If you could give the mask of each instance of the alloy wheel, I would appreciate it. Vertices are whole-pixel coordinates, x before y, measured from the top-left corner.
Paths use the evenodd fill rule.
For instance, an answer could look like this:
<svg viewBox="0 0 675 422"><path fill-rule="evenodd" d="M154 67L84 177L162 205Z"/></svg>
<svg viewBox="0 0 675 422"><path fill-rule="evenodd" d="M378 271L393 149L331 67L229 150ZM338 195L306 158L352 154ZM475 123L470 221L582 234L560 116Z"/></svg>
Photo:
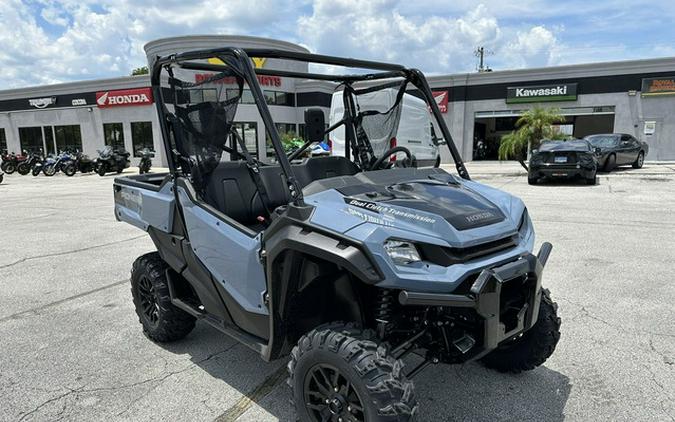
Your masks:
<svg viewBox="0 0 675 422"><path fill-rule="evenodd" d="M326 364L317 364L308 371L305 378L304 393L305 405L310 415L315 421L348 422L365 421L365 416L362 402L352 383L336 367Z"/></svg>
<svg viewBox="0 0 675 422"><path fill-rule="evenodd" d="M147 277L144 276L140 278L138 285L138 290L140 298L141 309L143 314L149 323L156 325L159 319L159 307L156 296L154 286Z"/></svg>

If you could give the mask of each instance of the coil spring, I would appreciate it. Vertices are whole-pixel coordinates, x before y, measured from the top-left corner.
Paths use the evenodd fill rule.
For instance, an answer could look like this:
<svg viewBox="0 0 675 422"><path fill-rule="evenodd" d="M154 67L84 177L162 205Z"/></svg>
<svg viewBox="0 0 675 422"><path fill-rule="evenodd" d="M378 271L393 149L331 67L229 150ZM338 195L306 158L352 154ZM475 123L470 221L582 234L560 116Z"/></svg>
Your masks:
<svg viewBox="0 0 675 422"><path fill-rule="evenodd" d="M379 289L377 294L375 306L375 317L378 323L388 324L391 320L393 313L393 298L392 291L388 289Z"/></svg>

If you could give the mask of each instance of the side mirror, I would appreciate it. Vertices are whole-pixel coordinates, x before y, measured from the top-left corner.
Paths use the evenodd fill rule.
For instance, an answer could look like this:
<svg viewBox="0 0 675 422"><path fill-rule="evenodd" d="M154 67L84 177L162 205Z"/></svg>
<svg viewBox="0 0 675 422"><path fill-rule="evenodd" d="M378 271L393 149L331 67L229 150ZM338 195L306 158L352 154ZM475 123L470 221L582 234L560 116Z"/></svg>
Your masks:
<svg viewBox="0 0 675 422"><path fill-rule="evenodd" d="M318 108L310 108L304 111L305 133L306 139L311 142L319 142L323 140L325 129L325 119L324 112Z"/></svg>
<svg viewBox="0 0 675 422"><path fill-rule="evenodd" d="M594 150L595 154L600 155L602 152L601 148L599 147L595 147Z"/></svg>
<svg viewBox="0 0 675 422"><path fill-rule="evenodd" d="M532 156L533 155L535 154L539 152L538 151L537 149L533 149L531 152Z"/></svg>

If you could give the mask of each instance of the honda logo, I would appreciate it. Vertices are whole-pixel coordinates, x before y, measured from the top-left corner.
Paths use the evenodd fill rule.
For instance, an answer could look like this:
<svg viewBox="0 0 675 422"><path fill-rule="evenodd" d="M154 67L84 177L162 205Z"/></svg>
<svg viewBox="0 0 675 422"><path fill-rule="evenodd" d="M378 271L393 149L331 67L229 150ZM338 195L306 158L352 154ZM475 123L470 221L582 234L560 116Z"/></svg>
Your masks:
<svg viewBox="0 0 675 422"><path fill-rule="evenodd" d="M153 101L152 92L150 88L138 88L140 89L119 90L99 92L96 93L96 102L98 106L102 108L107 107L123 106L144 105L151 104Z"/></svg>

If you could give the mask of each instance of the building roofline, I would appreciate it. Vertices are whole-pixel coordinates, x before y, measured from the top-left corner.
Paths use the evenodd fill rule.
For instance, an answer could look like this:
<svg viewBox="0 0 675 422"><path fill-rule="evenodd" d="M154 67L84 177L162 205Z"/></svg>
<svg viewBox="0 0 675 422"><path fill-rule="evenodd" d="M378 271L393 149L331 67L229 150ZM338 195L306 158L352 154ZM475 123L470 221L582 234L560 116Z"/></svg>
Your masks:
<svg viewBox="0 0 675 422"><path fill-rule="evenodd" d="M608 76L626 74L653 73L672 71L675 75L675 57L664 57L659 58L588 63L546 67L516 69L477 73L465 73L445 75L428 76L429 83L438 86L453 86L458 85L465 86L512 82L526 82L540 80L563 79L572 79L577 77Z"/></svg>
<svg viewBox="0 0 675 422"><path fill-rule="evenodd" d="M6 90L0 90L0 100L4 100L18 98L24 98L34 96L43 96L69 94L84 92L102 91L114 89L137 88L150 86L150 79L149 75L140 75L136 76L125 76L121 77L70 82L46 85L31 86Z"/></svg>

